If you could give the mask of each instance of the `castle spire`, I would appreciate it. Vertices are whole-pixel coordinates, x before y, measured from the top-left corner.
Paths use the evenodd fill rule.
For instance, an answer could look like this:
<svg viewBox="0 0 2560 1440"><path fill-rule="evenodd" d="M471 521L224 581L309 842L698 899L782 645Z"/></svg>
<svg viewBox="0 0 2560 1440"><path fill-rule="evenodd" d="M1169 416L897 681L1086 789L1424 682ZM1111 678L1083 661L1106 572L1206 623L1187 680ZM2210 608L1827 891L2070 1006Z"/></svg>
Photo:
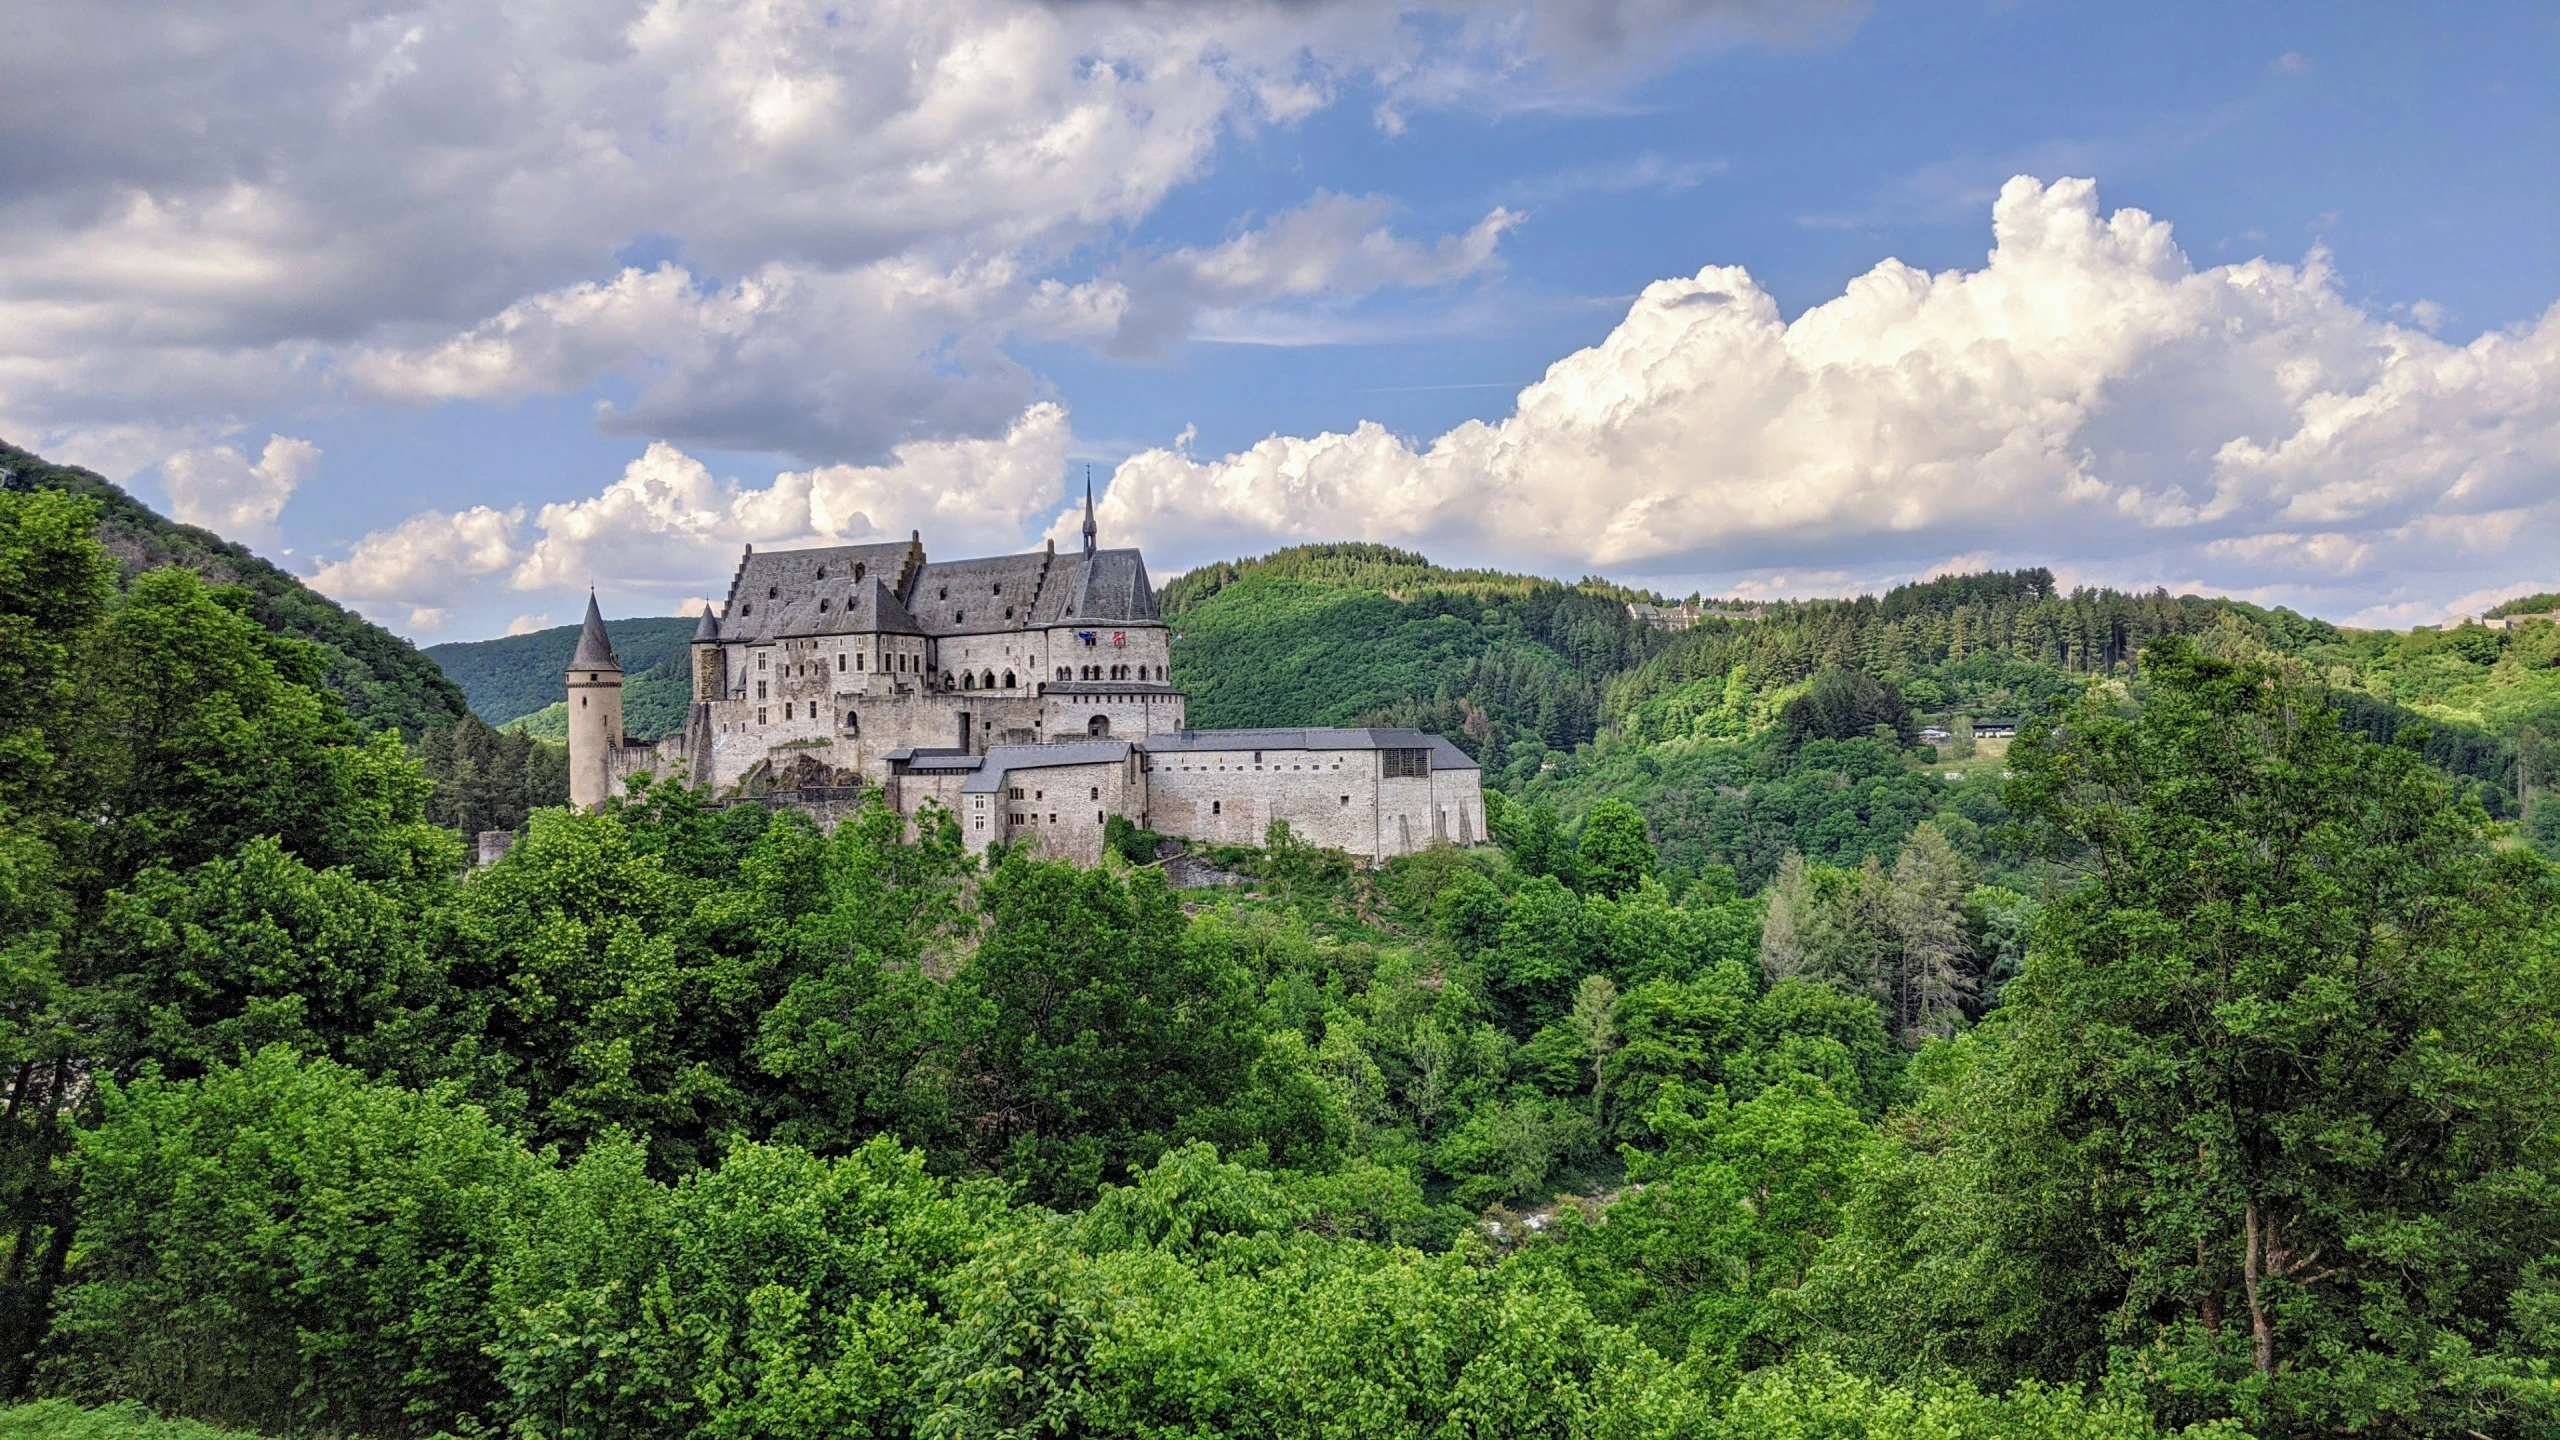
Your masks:
<svg viewBox="0 0 2560 1440"><path fill-rule="evenodd" d="M1083 548L1087 557L1095 553L1097 541L1097 528L1094 515L1090 464L1086 465L1084 517L1082 528Z"/></svg>
<svg viewBox="0 0 2560 1440"><path fill-rule="evenodd" d="M592 586L578 645L568 668L575 670L622 670L614 653L601 616L595 593Z"/></svg>

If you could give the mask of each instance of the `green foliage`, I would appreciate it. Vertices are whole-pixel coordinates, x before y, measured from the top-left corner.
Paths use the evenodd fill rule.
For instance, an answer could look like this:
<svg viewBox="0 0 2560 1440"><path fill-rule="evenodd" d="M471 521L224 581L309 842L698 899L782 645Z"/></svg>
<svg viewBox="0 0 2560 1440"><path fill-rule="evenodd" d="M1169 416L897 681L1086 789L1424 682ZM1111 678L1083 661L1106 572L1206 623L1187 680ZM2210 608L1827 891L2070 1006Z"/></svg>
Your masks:
<svg viewBox="0 0 2560 1440"><path fill-rule="evenodd" d="M2146 657L2152 702L2132 720L2090 705L2018 744L2014 801L2048 848L2088 857L2093 883L2057 900L1985 1040L1936 1068L1902 1160L1886 1172L1835 1272L1840 1330L1852 1352L1957 1361L1984 1378L2125 1371L2164 1415L2238 1415L2279 1432L2340 1425L2425 1434L2549 1424L2553 1399L2533 1332L2512 1316L2560 1234L2560 1209L2549 1204L2555 1027L2552 877L2528 856L2495 847L2479 810L2458 805L2412 749L2364 745L2275 671L2163 645Z"/></svg>
<svg viewBox="0 0 2560 1440"><path fill-rule="evenodd" d="M131 1402L89 1409L66 1400L48 1399L0 1408L0 1440L246 1440L245 1432L227 1431L184 1419L164 1419Z"/></svg>
<svg viewBox="0 0 2560 1440"><path fill-rule="evenodd" d="M1595 806L1585 820L1576 851L1575 874L1586 892L1613 898L1629 893L1654 872L1655 852L1641 812L1622 800L1604 800Z"/></svg>
<svg viewBox="0 0 2560 1440"><path fill-rule="evenodd" d="M367 1084L351 1071L270 1047L238 1068L173 1085L148 1077L106 1094L101 1122L79 1141L84 1243L56 1318L48 1375L66 1394L116 1396L242 1428L395 1431L453 1425L488 1413L500 1397L486 1352L497 1336L487 1291L515 1231L538 1204L545 1168L485 1116L441 1096Z"/></svg>
<svg viewBox="0 0 2560 1440"><path fill-rule="evenodd" d="M264 629L314 645L318 679L343 700L345 711L366 729L396 730L411 737L434 725L455 723L468 713L462 692L429 660L404 641L309 589L298 579L239 546L202 529L165 520L113 484L85 469L55 465L0 441L0 493L66 496L94 507L94 532L124 586L156 569L175 565L198 573L213 587L235 587L243 592L242 611ZM9 614L24 613L0 601Z"/></svg>
<svg viewBox="0 0 2560 1440"><path fill-rule="evenodd" d="M468 699L470 711L491 726L505 727L559 704L561 719L555 740L566 737L565 677L581 628L569 625L489 640L436 644L422 652ZM653 739L682 731L692 698L691 643L698 621L690 618L638 617L606 621L606 632L624 668L624 727L634 738Z"/></svg>
<svg viewBox="0 0 2560 1440"><path fill-rule="evenodd" d="M1857 671L1834 667L1818 672L1805 692L1788 701L1780 711L1777 730L1782 749L1792 753L1809 741L1873 738L1906 748L1917 742L1917 723L1910 705L1895 686Z"/></svg>
<svg viewBox="0 0 2560 1440"><path fill-rule="evenodd" d="M1243 1084L1252 1006L1240 972L1221 947L1191 944L1179 904L1156 871L1140 871L1126 881L1016 852L1007 855L985 881L986 935L950 982L955 1045L962 1051L966 1112L981 1117L969 1142L984 1161L1044 1200L1070 1202L1088 1195L1105 1179L1160 1155L1182 1114L1224 1101Z"/></svg>
<svg viewBox="0 0 2560 1440"><path fill-rule="evenodd" d="M533 810L568 804L567 754L565 745L546 742L522 733L495 731L473 715L454 726L430 729L420 737L416 758L434 788L427 809L432 820L468 836L491 830L521 830Z"/></svg>

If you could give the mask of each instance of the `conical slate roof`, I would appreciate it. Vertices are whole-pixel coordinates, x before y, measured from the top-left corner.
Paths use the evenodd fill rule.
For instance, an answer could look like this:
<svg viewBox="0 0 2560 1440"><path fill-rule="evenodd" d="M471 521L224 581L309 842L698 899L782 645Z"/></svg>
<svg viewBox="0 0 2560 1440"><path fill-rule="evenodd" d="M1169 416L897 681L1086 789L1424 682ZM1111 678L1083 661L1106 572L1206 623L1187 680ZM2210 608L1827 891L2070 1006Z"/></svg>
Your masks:
<svg viewBox="0 0 2560 1440"><path fill-rule="evenodd" d="M719 621L707 602L693 638L694 644L716 643L720 637Z"/></svg>
<svg viewBox="0 0 2560 1440"><path fill-rule="evenodd" d="M592 589L578 645L568 668L575 670L613 670L619 672L622 668L612 649L595 596Z"/></svg>

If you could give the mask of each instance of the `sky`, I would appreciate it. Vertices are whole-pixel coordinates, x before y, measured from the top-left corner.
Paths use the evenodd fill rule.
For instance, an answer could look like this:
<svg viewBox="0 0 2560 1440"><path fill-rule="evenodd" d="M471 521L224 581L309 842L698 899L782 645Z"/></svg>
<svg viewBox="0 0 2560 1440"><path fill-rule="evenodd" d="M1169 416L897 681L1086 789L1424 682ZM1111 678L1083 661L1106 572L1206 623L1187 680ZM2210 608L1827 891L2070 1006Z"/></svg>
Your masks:
<svg viewBox="0 0 2560 1440"><path fill-rule="evenodd" d="M2544 5L1901 3L1896 0L1206 0L554 0L132 0L20 8L0 57L0 437L110 476L169 513L245 542L363 614L424 643L571 623L593 585L610 614L679 614L724 591L740 549L922 536L940 558L1072 543L1089 473L1105 544L1143 546L1155 575L1307 541L1377 540L1440 560L1747 599L1850 593L1953 570L2046 564L2066 582L2229 594L2362 626L2428 624L2560 584L2560 12Z"/></svg>

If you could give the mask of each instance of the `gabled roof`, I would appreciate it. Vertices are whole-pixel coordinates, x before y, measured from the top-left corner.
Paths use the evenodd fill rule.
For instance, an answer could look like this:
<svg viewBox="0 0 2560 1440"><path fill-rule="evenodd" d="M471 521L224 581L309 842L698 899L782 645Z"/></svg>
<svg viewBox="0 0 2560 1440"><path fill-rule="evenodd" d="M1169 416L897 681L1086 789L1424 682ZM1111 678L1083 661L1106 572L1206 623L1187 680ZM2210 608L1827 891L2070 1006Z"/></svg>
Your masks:
<svg viewBox="0 0 2560 1440"><path fill-rule="evenodd" d="M1047 626L1161 624L1161 616L1139 550L1101 550L1085 555L1061 555L1048 551L928 563L918 540L905 543L749 553L743 558L718 622L718 638L727 643L765 644L780 639L883 631L932 636L997 633ZM886 582L886 601L865 589L874 582Z"/></svg>
<svg viewBox="0 0 2560 1440"><path fill-rule="evenodd" d="M1307 727L1223 730L1192 730L1148 735L1136 742L1149 754L1249 751L1342 751L1428 748L1433 770L1479 770L1481 765L1445 737L1409 728L1351 728Z"/></svg>
<svg viewBox="0 0 2560 1440"><path fill-rule="evenodd" d="M961 786L962 793L993 793L1005 788L1009 771L1026 771L1069 766L1122 763L1133 746L1126 740L1080 740L1048 744L991 746L985 753L982 764Z"/></svg>
<svg viewBox="0 0 2560 1440"><path fill-rule="evenodd" d="M920 568L904 597L923 634L936 636L985 633L1028 628L1045 587L1070 567L1048 552L1031 553L927 563Z"/></svg>
<svg viewBox="0 0 2560 1440"><path fill-rule="evenodd" d="M871 632L919 633L896 596L923 561L922 547L913 539L907 542L746 553L735 576L721 622L722 640L733 643L768 643L779 638Z"/></svg>
<svg viewBox="0 0 2560 1440"><path fill-rule="evenodd" d="M1089 555L1065 558L1043 593L1034 621L1048 626L1088 621L1098 623L1160 623L1161 617L1140 551L1134 549L1098 550Z"/></svg>
<svg viewBox="0 0 2560 1440"><path fill-rule="evenodd" d="M574 670L611 670L619 672L622 668L612 649L594 592L591 590L578 644L568 668Z"/></svg>

